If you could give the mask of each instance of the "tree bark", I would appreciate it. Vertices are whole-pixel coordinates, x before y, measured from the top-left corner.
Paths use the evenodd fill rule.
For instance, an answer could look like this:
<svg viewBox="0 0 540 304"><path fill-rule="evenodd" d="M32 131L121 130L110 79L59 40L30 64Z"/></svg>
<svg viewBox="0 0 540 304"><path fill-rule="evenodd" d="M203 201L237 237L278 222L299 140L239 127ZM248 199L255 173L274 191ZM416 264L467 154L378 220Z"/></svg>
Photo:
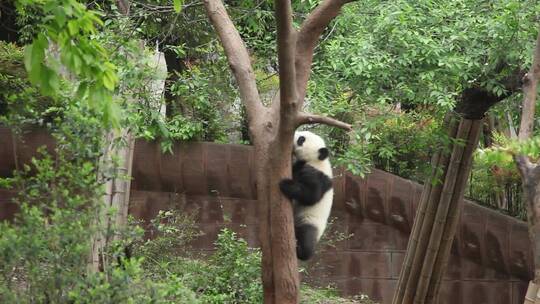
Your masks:
<svg viewBox="0 0 540 304"><path fill-rule="evenodd" d="M533 253L534 263L534 278L530 283L525 298L524 303L540 303L540 293L538 293L540 285L540 170L538 164L531 161L527 155L518 154L513 156L521 176L523 191L523 197L524 201L527 206L527 217L529 236ZM534 118L538 79L540 76L540 31L539 31L534 52L532 65L529 71L523 79L523 87L522 87L524 98L523 102L521 120L518 138L521 141L525 141L531 138L534 126Z"/></svg>
<svg viewBox="0 0 540 304"><path fill-rule="evenodd" d="M265 107L261 102L247 49L229 17L221 0L204 0L205 9L220 39L233 74L237 81L242 101L246 109L250 135L255 148L258 204L260 219L260 238L263 256L262 261L262 271L264 302L276 304L298 303L299 295L299 285L293 217L291 203L281 192L278 187L279 181L291 175L291 164L281 155L291 155L293 135L296 128L301 124L322 123L350 130L350 125L327 117L299 112L303 100L311 67L311 57L307 66L304 58L299 58L298 47L312 56L314 46L323 29L337 14L344 1L327 0L306 20L299 34L292 27L292 10L290 0L275 0L276 11L278 58L279 65L280 95L272 103L270 107ZM310 24L318 24L318 30L313 30ZM323 12L335 12L331 18ZM316 17L322 10L324 18ZM302 68L297 68L300 61ZM307 37L311 39L298 41ZM331 8L323 8L331 4Z"/></svg>

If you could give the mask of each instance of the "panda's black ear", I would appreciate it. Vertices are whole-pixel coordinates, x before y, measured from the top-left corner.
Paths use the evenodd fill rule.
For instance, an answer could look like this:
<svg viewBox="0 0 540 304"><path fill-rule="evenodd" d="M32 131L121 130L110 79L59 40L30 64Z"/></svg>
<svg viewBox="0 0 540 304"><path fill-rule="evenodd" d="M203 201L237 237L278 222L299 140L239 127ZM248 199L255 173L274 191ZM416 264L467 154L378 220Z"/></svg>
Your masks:
<svg viewBox="0 0 540 304"><path fill-rule="evenodd" d="M297 144L298 146L302 146L306 139L304 136L300 136L297 140Z"/></svg>
<svg viewBox="0 0 540 304"><path fill-rule="evenodd" d="M318 158L319 160L323 160L327 158L329 155L329 150L326 148L320 148L319 150L319 154Z"/></svg>

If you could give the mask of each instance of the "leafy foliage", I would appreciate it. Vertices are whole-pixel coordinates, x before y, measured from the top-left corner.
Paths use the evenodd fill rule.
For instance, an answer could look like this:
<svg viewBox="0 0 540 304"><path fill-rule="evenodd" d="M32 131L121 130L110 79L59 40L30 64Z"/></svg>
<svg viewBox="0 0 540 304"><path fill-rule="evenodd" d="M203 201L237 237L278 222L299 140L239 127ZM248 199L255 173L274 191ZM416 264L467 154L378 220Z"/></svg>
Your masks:
<svg viewBox="0 0 540 304"><path fill-rule="evenodd" d="M58 101L44 97L39 94L38 90L30 85L26 77L26 73L23 66L23 53L21 49L12 44L0 42L0 74L0 122L16 125L25 123L42 125L45 123L50 122L60 109Z"/></svg>
<svg viewBox="0 0 540 304"><path fill-rule="evenodd" d="M221 230L215 243L216 251L206 259L197 260L178 254L178 245L183 246L196 235L191 216L187 216L171 210L160 213L152 223L158 233L156 238L147 240L134 246L135 251L150 262L145 262L145 268L151 277L158 279L163 279L171 276L178 279L197 294L197 299L204 303L262 303L261 260L261 253L259 249L249 248L245 240L238 237L236 233L226 228ZM339 304L369 304L373 303L365 295L352 299L339 298L334 288L313 288L306 286L302 286L302 303ZM179 230L184 233L178 234Z"/></svg>
<svg viewBox="0 0 540 304"><path fill-rule="evenodd" d="M40 12L43 17L38 25L41 29L34 38L32 43L26 46L25 50L24 63L28 73L29 80L40 88L41 93L47 96L56 97L60 92L62 80L59 76L66 67L79 80L75 92L77 98L85 101L92 108L102 112L104 123L112 123L114 127L119 127L119 110L111 97L118 82L116 68L108 59L108 54L101 44L93 37L97 32L97 27L103 24L97 12L89 10L80 2L68 0L47 0L39 1L17 0L19 14L26 15L25 10L30 7ZM58 53L49 51L57 49Z"/></svg>
<svg viewBox="0 0 540 304"><path fill-rule="evenodd" d="M475 85L486 88L500 96L504 91L502 79L518 70L525 70L531 57L520 46L530 46L535 37L535 10L530 8L538 5L537 1L521 1L489 2L471 0L453 1L440 4L427 0L412 3L408 1L381 2L369 1L355 4L347 7L342 17L338 19L334 37L325 43L316 63L315 75L332 75L335 82L348 83L360 100L375 102L400 102L404 104L424 104L437 105L436 109L445 111L451 108L462 89ZM358 18L358 14L362 14L363 18ZM516 45L509 49L508 45Z"/></svg>

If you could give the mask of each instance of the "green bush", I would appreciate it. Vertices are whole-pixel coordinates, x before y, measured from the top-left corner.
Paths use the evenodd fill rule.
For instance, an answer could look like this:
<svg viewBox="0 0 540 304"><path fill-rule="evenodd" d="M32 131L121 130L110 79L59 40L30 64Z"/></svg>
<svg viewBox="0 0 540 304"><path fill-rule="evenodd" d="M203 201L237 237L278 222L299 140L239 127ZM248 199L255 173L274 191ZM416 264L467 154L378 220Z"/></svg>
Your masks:
<svg viewBox="0 0 540 304"><path fill-rule="evenodd" d="M207 286L203 290L203 302L208 303L262 303L261 260L261 254L259 249L249 249L246 240L238 238L234 232L224 228L219 235L216 244L217 251L209 258L207 275L202 277L202 280L198 282L200 287Z"/></svg>

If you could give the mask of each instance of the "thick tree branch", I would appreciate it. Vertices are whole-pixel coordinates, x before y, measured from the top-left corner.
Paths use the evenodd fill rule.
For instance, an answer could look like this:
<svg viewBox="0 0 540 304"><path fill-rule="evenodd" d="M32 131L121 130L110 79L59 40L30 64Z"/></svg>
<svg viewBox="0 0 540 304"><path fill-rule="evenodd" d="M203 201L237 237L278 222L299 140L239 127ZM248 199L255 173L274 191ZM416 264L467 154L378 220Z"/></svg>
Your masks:
<svg viewBox="0 0 540 304"><path fill-rule="evenodd" d="M519 171L523 178L526 178L529 174L536 166L536 165L531 162L528 156L522 155L514 155L514 159L516 162L518 166Z"/></svg>
<svg viewBox="0 0 540 304"><path fill-rule="evenodd" d="M336 127L343 129L347 131L351 131L353 127L349 124L326 116L317 115L309 113L305 113L301 112L303 113L299 113L296 122L298 126L305 124L314 124L318 123Z"/></svg>
<svg viewBox="0 0 540 304"><path fill-rule="evenodd" d="M519 140L525 140L531 137L534 122L535 106L537 91L537 83L540 76L540 30L536 41L536 45L532 65L528 73L523 77L523 89L524 99L522 109L522 114L519 135L518 134Z"/></svg>
<svg viewBox="0 0 540 304"><path fill-rule="evenodd" d="M323 31L328 25L340 12L342 6L355 0L325 0L313 10L303 23L299 31L296 43L296 59L295 63L296 69L296 84L299 106L297 107L301 108L306 94L307 83L309 79L311 70L311 66L313 58L314 49Z"/></svg>
<svg viewBox="0 0 540 304"><path fill-rule="evenodd" d="M287 129L292 135L294 122L297 111L297 92L295 84L295 44L296 34L292 24L292 10L290 0L275 0L277 29L277 45L279 69L280 105L280 130Z"/></svg>
<svg viewBox="0 0 540 304"><path fill-rule="evenodd" d="M258 117L265 114L265 109L260 100L260 96L257 88L255 75L252 68L248 51L244 43L226 11L224 6L221 0L204 0L204 4L206 9L207 14L217 33L223 47L231 69L238 84L241 98L246 108L248 116L249 126L254 126L254 121L259 121Z"/></svg>

